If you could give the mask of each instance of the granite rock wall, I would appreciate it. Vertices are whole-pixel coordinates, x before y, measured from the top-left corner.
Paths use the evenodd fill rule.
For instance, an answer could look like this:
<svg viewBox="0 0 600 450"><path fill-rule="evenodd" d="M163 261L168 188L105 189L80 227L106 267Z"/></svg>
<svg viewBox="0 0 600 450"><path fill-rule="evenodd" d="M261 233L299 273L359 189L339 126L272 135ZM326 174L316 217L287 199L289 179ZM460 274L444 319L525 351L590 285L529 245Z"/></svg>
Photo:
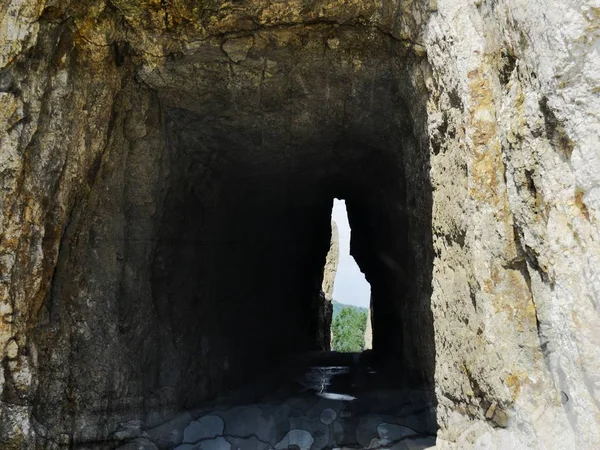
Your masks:
<svg viewBox="0 0 600 450"><path fill-rule="evenodd" d="M136 419L155 425L182 408L244 381L241 373L259 373L274 356L318 349L320 291L329 237L332 197L345 198L353 231L352 252L372 287L373 349L402 362L410 379L434 387L438 398L439 448L600 448L598 391L599 355L600 248L599 55L600 5L594 0L508 2L504 0L220 2L117 0L106 2L10 0L0 7L0 426L2 448L65 448L90 443L108 447L120 421Z"/></svg>

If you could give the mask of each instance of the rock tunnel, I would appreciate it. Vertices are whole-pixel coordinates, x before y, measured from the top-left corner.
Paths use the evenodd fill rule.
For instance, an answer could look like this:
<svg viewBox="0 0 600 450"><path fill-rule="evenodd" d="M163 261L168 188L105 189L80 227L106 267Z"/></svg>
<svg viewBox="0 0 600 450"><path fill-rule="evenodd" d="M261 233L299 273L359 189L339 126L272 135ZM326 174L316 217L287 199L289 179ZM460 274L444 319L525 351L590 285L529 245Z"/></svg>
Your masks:
<svg viewBox="0 0 600 450"><path fill-rule="evenodd" d="M38 387L37 415L62 424L66 420L55 412L73 416L80 440L96 439L85 428L97 431L94 417L100 409L117 421L128 414L189 407L248 381L295 354L328 349L329 316L320 290L331 233L331 210L334 197L346 199L352 231L352 252L372 286L374 350L382 359L403 366L402 376L433 388L433 321L429 305L432 256L430 228L431 200L427 155L423 150L422 99L406 78L407 50L386 35L366 28L317 26L277 33L262 33L207 44L158 67L139 69L110 120L109 153L92 165L90 197L76 207L62 240L50 291L44 302L38 341L44 361L52 362L61 349L50 344L68 329L70 378L67 388L73 393L73 411L61 405L61 399L47 396L66 367L42 363L39 370L49 370L48 385ZM64 321L74 321L81 326L69 330Z"/></svg>
<svg viewBox="0 0 600 450"><path fill-rule="evenodd" d="M334 198L345 199L352 233L351 252L370 284L374 358L396 371L398 384L435 392L439 448L479 448L493 441L498 448L597 448L600 444L597 415L598 321L598 207L595 133L598 93L593 76L574 78L565 68L593 66L594 53L586 50L598 26L572 26L569 34L547 34L566 26L565 17L579 17L583 23L598 21L590 1L548 2L577 13L553 15L546 2L532 1L532 8L503 1L172 1L42 2L27 0L0 6L0 352L0 447L9 449L116 448L118 427L133 420L150 430L179 413L245 384L296 355L329 349L330 312L320 289L331 235L331 211Z"/></svg>

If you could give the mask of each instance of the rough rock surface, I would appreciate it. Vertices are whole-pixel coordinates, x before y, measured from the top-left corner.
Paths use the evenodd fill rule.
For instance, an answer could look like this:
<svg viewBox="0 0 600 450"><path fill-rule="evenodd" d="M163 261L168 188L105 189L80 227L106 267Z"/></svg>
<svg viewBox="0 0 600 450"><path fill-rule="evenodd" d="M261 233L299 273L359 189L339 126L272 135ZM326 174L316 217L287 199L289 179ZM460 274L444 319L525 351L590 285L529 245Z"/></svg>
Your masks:
<svg viewBox="0 0 600 450"><path fill-rule="evenodd" d="M330 302L333 300L333 295L335 279L339 260L339 238L337 224L332 220L331 227L331 238L329 250L327 254L326 260L323 273L323 277L322 290L325 296L325 299Z"/></svg>
<svg viewBox="0 0 600 450"><path fill-rule="evenodd" d="M139 420L147 427L160 423L190 402L207 398L281 354L318 348L320 290L329 237L329 211L332 196L346 197L353 236L352 251L373 289L373 348L398 357L415 377L436 387L439 448L600 448L600 270L600 88L600 5L597 0L274 1L72 1L10 0L0 6L0 443L6 449L67 448L91 442L108 447L119 422ZM268 342L259 354L246 351Z"/></svg>
<svg viewBox="0 0 600 450"><path fill-rule="evenodd" d="M339 242L338 229L336 224L333 220L331 223L331 236L329 249L327 253L323 273L323 279L321 289L321 303L319 309L319 321L321 325L318 329L317 336L317 340L322 350L330 350L332 341L331 325L333 313L333 295L335 279L339 260Z"/></svg>
<svg viewBox="0 0 600 450"><path fill-rule="evenodd" d="M171 448L175 450L241 449L246 450L300 449L311 450L358 448L401 450L431 448L435 443L436 424L435 417L435 394L430 391L399 389L375 368L352 361L354 355L321 353L314 359L306 355L308 367L278 369L279 375L269 374L257 385L268 385L268 391L255 387L241 390L207 405L183 413L158 427L144 430L138 426L135 434L131 433L131 424L119 433L118 450L130 449L143 439L149 448Z"/></svg>
<svg viewBox="0 0 600 450"><path fill-rule="evenodd" d="M371 317L371 313L370 309L369 309L367 317L367 321L364 336L364 350L368 350L373 348L373 334Z"/></svg>

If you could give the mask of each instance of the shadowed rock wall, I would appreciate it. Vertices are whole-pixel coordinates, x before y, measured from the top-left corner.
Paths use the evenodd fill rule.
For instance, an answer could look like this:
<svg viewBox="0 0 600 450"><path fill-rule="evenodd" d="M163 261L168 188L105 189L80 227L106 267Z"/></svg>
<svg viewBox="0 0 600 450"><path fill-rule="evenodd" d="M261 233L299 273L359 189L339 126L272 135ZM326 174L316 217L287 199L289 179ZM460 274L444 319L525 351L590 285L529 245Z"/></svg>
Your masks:
<svg viewBox="0 0 600 450"><path fill-rule="evenodd" d="M513 2L504 1L208 2L49 2L13 0L0 9L0 346L2 350L0 444L7 448L63 448L85 442L106 446L119 421L140 418L148 425L162 421L174 411L243 381L282 354L319 348L319 292L329 239L331 198L345 197L353 233L352 251L372 286L374 347L405 365L409 379L436 385L440 448L468 448L482 445L517 448L600 448L597 399L599 286L596 267L600 266L598 133L598 9L592 0Z"/></svg>
<svg viewBox="0 0 600 450"><path fill-rule="evenodd" d="M291 354L326 348L329 322L321 297L323 267L329 246L332 197L342 196L361 205L361 213L376 217L392 206L406 215L403 145L415 152L412 123L401 84L408 52L404 45L375 29L360 25L333 27L328 24L315 24L228 38L209 38L159 61L136 52L129 41L116 43L101 56L86 38L75 42L70 27L65 27L64 89L70 92L75 76L91 90L90 74L106 64L114 73L114 85L102 86L110 92L110 103L91 93L90 105L69 107L81 92L75 88L71 99L65 93L47 107L74 113L61 119L50 111L40 120L55 132L57 145L78 126L102 133L100 149L90 156L96 138L82 136L80 153L91 160L86 167L65 148L65 166L54 183L68 193L59 206L46 206L57 215L57 236L47 233L40 238L55 254L42 270L37 303L27 300L32 313L28 331L19 332L18 364L31 364L29 377L20 377L25 365L5 371L5 407L11 410L4 434L12 446L27 442L45 446L107 441L122 420L141 419L147 427L160 423L179 409L192 406L258 375ZM27 65L46 54L36 47L9 75L24 84ZM396 238L390 230L363 229L365 234L382 232L392 248L401 239L403 252L409 252L406 228ZM394 359L403 359L403 349L395 339L386 347ZM85 178L65 182L65 176L86 168ZM401 312L389 313L384 322L403 322ZM432 374L433 364L422 362L415 370ZM105 107L106 121L80 110L95 112ZM389 189L387 201L368 204ZM417 178L419 185L426 186L428 180ZM37 419L28 423L30 411ZM108 21L111 11L101 13ZM45 159L52 164L55 153Z"/></svg>

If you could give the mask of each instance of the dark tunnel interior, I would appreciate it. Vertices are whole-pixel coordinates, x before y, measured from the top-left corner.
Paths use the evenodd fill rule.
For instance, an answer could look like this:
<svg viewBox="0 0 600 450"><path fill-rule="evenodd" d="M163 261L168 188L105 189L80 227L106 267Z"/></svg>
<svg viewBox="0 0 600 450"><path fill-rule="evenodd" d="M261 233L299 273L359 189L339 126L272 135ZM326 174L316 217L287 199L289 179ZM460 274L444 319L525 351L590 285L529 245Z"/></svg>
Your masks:
<svg viewBox="0 0 600 450"><path fill-rule="evenodd" d="M109 154L99 168L98 183L78 208L65 236L54 278L49 323L82 323L81 332L53 337L71 341L70 360L72 404L57 409L57 399L44 394L50 387L40 386L35 412L49 423L92 423L97 409L112 410L115 424L133 409L151 426L175 411L191 407L238 387L295 355L329 349L330 310L324 306L320 288L331 235L331 211L334 198L345 199L352 233L351 252L371 286L374 359L397 369L398 382L433 388L435 348L430 300L433 253L431 238L431 196L423 90L406 75L410 63L402 46L382 34L360 36L361 28L337 28L340 46L336 52L315 52L333 31L317 27L300 39L291 31L284 45L273 45L271 36L256 36L247 61L234 65L213 43L193 54L167 61L160 67L140 70L122 96L115 116ZM45 360L42 370L55 375L44 379L63 380L62 369L50 354L63 350L45 347L45 330L40 329L40 354ZM81 425L81 440L92 439ZM354 55L369 63L358 65Z"/></svg>
<svg viewBox="0 0 600 450"><path fill-rule="evenodd" d="M413 246L414 218L417 200L408 189L402 153L371 145L368 135L342 136L335 142L291 148L277 147L279 154L257 157L262 148L246 159L247 149L238 147L245 138L243 131L216 137L218 148L206 150L208 159L212 150L219 155L210 165L194 162L197 152L181 150L192 148L184 133L177 131L186 120L186 112L170 111L166 114L168 135L176 152L169 166L177 178L166 193L153 269L152 290L160 316L168 318L170 329L179 332L178 352L183 358L171 366L179 369L175 375L178 386L190 384L182 390L192 403L226 386L241 384L240 374L251 378L294 354L329 349L328 334L331 318L322 304L321 286L325 259L331 235L331 210L334 197L346 199L352 232L351 251L372 287L373 339L377 359L404 367L399 373L415 382L431 382L432 375L422 352L422 329L415 329L415 315L427 313L426 305L418 306L419 290L427 286L427 274L419 272L424 246ZM190 355L204 355L209 367L201 367ZM180 176L185 170L202 172ZM211 380L213 384L202 384L199 380ZM204 389L190 396L199 385Z"/></svg>

